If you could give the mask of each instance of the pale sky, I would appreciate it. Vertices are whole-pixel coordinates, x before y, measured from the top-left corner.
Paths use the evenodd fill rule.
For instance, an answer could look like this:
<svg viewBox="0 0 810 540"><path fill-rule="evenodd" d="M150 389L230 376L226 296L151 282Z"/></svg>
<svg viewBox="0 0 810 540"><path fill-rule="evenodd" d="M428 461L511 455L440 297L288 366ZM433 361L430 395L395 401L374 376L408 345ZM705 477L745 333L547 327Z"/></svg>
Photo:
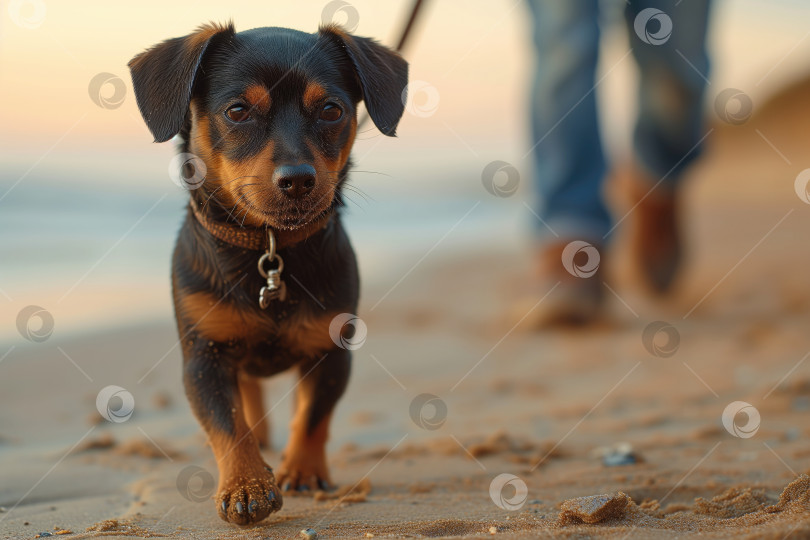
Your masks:
<svg viewBox="0 0 810 540"><path fill-rule="evenodd" d="M203 22L233 19L238 30L261 26L285 26L313 32L320 22L325 0L212 1L174 2L148 0L130 3L95 0L5 0L0 13L0 142L4 150L4 170L14 178L30 170L69 173L89 181L107 181L111 173L135 187L166 181L166 167L173 151L172 144L155 145L138 114L126 64L134 54L163 39L184 35ZM431 171L480 171L481 165L497 158L518 163L529 147L525 104L531 61L527 10L523 0L429 0L418 34L406 56L411 63L411 80L427 81L439 99L435 114L425 117L406 114L395 142L368 131L357 143L354 156L366 169L407 171L420 177ZM719 0L715 7L711 38L715 69L709 91L710 98L728 86L742 89L756 99L807 70L810 51L806 22L810 13L810 4L796 0ZM629 46L619 33L605 37L608 45L602 57L603 70L616 67L599 90L608 127L623 137L611 137L612 145L621 147L633 118L633 59L615 66ZM389 45L411 2L353 0L360 21L354 33L374 37ZM106 72L121 78L127 89L121 107L104 110L91 101L87 87L95 75ZM415 167L413 154L423 157Z"/></svg>

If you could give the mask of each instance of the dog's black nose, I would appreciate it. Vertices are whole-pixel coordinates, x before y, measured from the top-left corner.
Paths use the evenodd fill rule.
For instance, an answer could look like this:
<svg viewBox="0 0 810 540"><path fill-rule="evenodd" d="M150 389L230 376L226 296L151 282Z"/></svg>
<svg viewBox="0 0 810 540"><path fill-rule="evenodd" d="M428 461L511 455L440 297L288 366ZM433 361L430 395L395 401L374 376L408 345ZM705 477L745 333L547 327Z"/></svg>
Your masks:
<svg viewBox="0 0 810 540"><path fill-rule="evenodd" d="M273 177L275 183L284 194L293 198L301 198L311 192L315 185L316 172L313 166L308 164L299 164L297 165L284 165L276 167Z"/></svg>

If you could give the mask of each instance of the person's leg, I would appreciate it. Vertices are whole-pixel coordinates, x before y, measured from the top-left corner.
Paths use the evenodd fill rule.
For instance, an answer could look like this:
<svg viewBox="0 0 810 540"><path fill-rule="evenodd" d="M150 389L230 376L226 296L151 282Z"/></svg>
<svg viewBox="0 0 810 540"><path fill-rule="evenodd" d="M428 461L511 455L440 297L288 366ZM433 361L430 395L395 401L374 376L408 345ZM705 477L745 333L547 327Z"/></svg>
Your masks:
<svg viewBox="0 0 810 540"><path fill-rule="evenodd" d="M610 226L610 218L602 196L602 183L607 169L599 134L594 86L599 47L598 0L529 0L534 23L534 43L536 50L535 76L531 101L534 164L538 194L537 212L548 227L538 220L537 229L541 241L554 241L556 237L578 239L601 239Z"/></svg>
<svg viewBox="0 0 810 540"><path fill-rule="evenodd" d="M562 323L583 323L591 321L599 312L603 295L598 265L598 247L588 247L584 242L599 245L610 226L610 218L604 202L602 190L606 164L599 133L595 91L595 74L599 50L598 0L529 0L534 23L534 43L536 50L535 76L531 101L535 182L538 198L535 207L541 219L535 221L539 243L539 268L543 292L550 291L534 312L534 324L539 327Z"/></svg>
<svg viewBox="0 0 810 540"><path fill-rule="evenodd" d="M710 0L629 0L626 13L631 45L640 69L639 110L634 136L634 147L637 163L628 187L633 209L633 248L636 260L648 282L656 292L669 290L681 262L682 249L678 223L678 194L676 188L683 176L683 171L700 155L703 132L703 96L708 81L709 63L705 45Z"/></svg>
<svg viewBox="0 0 810 540"><path fill-rule="evenodd" d="M639 113L634 134L634 149L642 167L658 180L663 179L662 186L672 188L683 177L682 172L699 154L701 149L699 143L704 135L703 126L703 95L708 82L709 60L705 45L710 0L630 0L626 9L626 14L632 49L640 70Z"/></svg>
<svg viewBox="0 0 810 540"><path fill-rule="evenodd" d="M602 188L606 168L597 119L595 88L596 65L599 54L599 0L529 0L534 22L534 44L537 52L532 102L533 155L536 179L538 220L536 226L539 249L540 287L546 295L533 314L534 324L539 327L562 323L587 324L599 314L603 296L598 247L610 226L610 218L603 199Z"/></svg>

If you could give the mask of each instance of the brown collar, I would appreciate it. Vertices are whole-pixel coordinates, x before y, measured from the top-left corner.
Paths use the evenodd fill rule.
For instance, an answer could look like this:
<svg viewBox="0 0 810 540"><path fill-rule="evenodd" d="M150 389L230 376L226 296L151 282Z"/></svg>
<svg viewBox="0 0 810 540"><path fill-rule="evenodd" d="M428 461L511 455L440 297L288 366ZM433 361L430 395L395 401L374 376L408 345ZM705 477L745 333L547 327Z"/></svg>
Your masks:
<svg viewBox="0 0 810 540"><path fill-rule="evenodd" d="M245 249L259 251L267 249L268 245L268 236L267 231L269 227L244 227L213 220L203 214L195 201L190 200L190 209L199 224L214 237L229 244ZM327 225L334 213L330 210L321 217L299 229L291 230L283 230L273 229L278 248L290 247L304 240Z"/></svg>

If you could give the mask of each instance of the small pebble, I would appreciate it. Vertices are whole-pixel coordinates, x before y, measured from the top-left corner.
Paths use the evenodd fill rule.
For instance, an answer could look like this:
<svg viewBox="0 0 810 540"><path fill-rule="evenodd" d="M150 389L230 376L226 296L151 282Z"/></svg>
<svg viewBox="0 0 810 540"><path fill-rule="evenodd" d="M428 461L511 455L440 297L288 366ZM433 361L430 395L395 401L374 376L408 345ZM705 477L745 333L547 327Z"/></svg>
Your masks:
<svg viewBox="0 0 810 540"><path fill-rule="evenodd" d="M498 533L498 528L494 526L493 526L489 528L489 534L494 535Z"/></svg>
<svg viewBox="0 0 810 540"><path fill-rule="evenodd" d="M317 532L314 529L308 528L300 531L300 535L301 537L309 540L313 540L317 538L318 536Z"/></svg>
<svg viewBox="0 0 810 540"><path fill-rule="evenodd" d="M799 396L794 399L792 403L792 407L794 411L805 412L810 410L810 399L806 396Z"/></svg>
<svg viewBox="0 0 810 540"><path fill-rule="evenodd" d="M615 466L631 465L636 463L637 461L635 454L631 453L627 454L619 453L610 453L602 456L602 462L604 466L612 467Z"/></svg>
<svg viewBox="0 0 810 540"><path fill-rule="evenodd" d="M373 538L375 535L372 533L368 532L363 535L367 538Z"/></svg>
<svg viewBox="0 0 810 540"><path fill-rule="evenodd" d="M582 497L566 500L560 505L561 511L558 518L563 524L584 523L592 524L611 519L615 519L623 517L630 498L622 492L617 492L613 494L606 494Z"/></svg>
<svg viewBox="0 0 810 540"><path fill-rule="evenodd" d="M638 455L634 451L631 445L625 442L621 442L609 447L600 447L594 450L595 456L600 457L604 466L610 467L636 464L641 461Z"/></svg>
<svg viewBox="0 0 810 540"><path fill-rule="evenodd" d="M4 513L7 512L7 508L5 507L0 507L0 513Z"/></svg>

